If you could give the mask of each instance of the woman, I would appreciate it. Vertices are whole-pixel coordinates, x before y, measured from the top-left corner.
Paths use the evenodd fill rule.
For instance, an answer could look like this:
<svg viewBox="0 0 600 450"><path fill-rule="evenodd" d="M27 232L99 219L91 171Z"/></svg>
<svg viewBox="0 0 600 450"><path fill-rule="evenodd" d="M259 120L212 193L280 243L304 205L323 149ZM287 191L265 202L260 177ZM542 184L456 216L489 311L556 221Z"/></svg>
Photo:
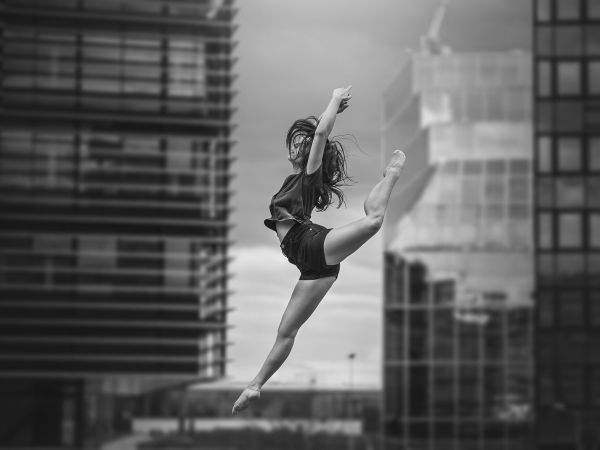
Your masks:
<svg viewBox="0 0 600 450"><path fill-rule="evenodd" d="M328 229L310 221L312 209L323 210L333 203L333 194L338 198L338 208L343 202L343 194L340 188L347 179L344 150L340 143L328 138L333 128L336 116L347 108L351 98L350 87L335 89L327 107L319 119L313 117L297 120L288 131L286 142L293 173L286 178L280 190L273 196L270 206L271 217L265 220L265 225L275 231L281 243L282 252L300 271L300 278L295 287L279 325L275 343L257 375L243 391L233 406L232 415L248 408L249 403L259 398L262 386L279 368L290 353L298 330L311 315L337 278L341 261L356 251L380 229L391 192L400 175L405 159L404 153L397 149L384 172L382 180L372 189L364 203L365 217L339 228Z"/></svg>

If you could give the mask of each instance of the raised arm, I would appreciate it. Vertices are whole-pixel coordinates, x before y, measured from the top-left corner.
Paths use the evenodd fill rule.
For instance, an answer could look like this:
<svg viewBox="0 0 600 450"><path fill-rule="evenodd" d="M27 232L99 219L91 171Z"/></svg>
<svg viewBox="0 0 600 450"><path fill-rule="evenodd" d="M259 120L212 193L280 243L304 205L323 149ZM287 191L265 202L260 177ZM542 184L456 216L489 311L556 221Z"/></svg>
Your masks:
<svg viewBox="0 0 600 450"><path fill-rule="evenodd" d="M333 128L337 114L342 112L348 107L348 103L351 97L350 92L351 85L346 88L338 88L333 91L332 97L324 112L320 117L311 146L306 169L306 173L310 174L314 172L320 167L326 142Z"/></svg>

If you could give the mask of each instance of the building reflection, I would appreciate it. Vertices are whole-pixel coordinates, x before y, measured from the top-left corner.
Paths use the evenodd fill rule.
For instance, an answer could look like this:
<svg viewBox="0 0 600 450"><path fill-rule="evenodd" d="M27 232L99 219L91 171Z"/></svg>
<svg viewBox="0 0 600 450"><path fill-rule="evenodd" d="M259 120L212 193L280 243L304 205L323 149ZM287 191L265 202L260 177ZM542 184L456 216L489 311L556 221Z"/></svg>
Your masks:
<svg viewBox="0 0 600 450"><path fill-rule="evenodd" d="M133 396L163 385L219 378L225 374L229 190L231 151L234 12L233 1L133 0L0 0L1 125L0 132L0 363L0 445L73 447L123 431L117 408Z"/></svg>
<svg viewBox="0 0 600 450"><path fill-rule="evenodd" d="M384 230L385 249L384 336L384 390L383 425L385 449L531 449L533 353L532 148L531 56L524 52L455 54L440 50L414 53L384 95L383 149L398 147L406 150L408 161L401 185L392 196Z"/></svg>

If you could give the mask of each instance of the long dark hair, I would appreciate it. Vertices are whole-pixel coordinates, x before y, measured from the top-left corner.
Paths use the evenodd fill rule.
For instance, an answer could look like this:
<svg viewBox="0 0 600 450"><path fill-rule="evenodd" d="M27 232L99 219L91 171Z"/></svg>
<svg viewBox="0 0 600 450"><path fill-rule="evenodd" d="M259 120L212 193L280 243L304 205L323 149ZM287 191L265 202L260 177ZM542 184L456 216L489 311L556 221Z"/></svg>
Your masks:
<svg viewBox="0 0 600 450"><path fill-rule="evenodd" d="M335 138L327 139L322 160L322 169L323 183L316 196L315 207L318 211L322 211L328 208L334 202L333 195L337 197L338 209L344 202L344 195L341 187L347 185L347 181L352 179L347 175L347 167L344 149L340 141ZM304 173L306 168L311 146L319 120L314 116L310 116L306 118L296 120L288 130L286 138L286 146L290 152L294 143L300 141L299 153L297 159L293 162L298 165Z"/></svg>

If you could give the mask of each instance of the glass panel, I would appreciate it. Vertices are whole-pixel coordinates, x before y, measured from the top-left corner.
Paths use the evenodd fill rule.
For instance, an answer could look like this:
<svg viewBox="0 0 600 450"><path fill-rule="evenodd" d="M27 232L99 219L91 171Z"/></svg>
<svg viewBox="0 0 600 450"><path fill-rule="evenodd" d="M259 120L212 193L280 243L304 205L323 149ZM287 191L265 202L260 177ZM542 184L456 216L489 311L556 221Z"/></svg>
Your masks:
<svg viewBox="0 0 600 450"><path fill-rule="evenodd" d="M551 0L537 0L536 5L537 3L536 14L537 20L541 22L546 22L550 20L551 16Z"/></svg>
<svg viewBox="0 0 600 450"><path fill-rule="evenodd" d="M540 326L547 328L552 328L554 325L555 316L554 305L554 295L552 290L540 290L537 300L538 315L539 321Z"/></svg>
<svg viewBox="0 0 600 450"><path fill-rule="evenodd" d="M538 216L538 247L541 249L548 249L552 248L553 244L553 237L554 233L553 226L552 214L548 213L540 213Z"/></svg>
<svg viewBox="0 0 600 450"><path fill-rule="evenodd" d="M558 242L559 248L576 248L581 246L582 242L582 224L581 215L576 213L564 213L559 215L558 230Z"/></svg>
<svg viewBox="0 0 600 450"><path fill-rule="evenodd" d="M568 406L577 406L583 404L584 394L584 387L585 385L582 370L577 368L559 369L557 381L558 387L558 397L562 403ZM566 411L565 414L569 414Z"/></svg>
<svg viewBox="0 0 600 450"><path fill-rule="evenodd" d="M556 55L561 56L576 56L582 54L582 29L578 26L563 26L555 28L556 38Z"/></svg>
<svg viewBox="0 0 600 450"><path fill-rule="evenodd" d="M600 285L600 253L588 253L587 263L588 281L590 285Z"/></svg>
<svg viewBox="0 0 600 450"><path fill-rule="evenodd" d="M586 188L587 194L586 205L594 207L600 207L600 195L597 194L600 192L600 177L589 177L587 180L587 184Z"/></svg>
<svg viewBox="0 0 600 450"><path fill-rule="evenodd" d="M553 117L554 105L550 102L541 101L537 103L537 115L536 119L537 121L536 125L538 131L553 131Z"/></svg>
<svg viewBox="0 0 600 450"><path fill-rule="evenodd" d="M558 143L558 165L560 171L576 171L581 170L582 165L581 146L581 140L578 138L559 138Z"/></svg>
<svg viewBox="0 0 600 450"><path fill-rule="evenodd" d="M561 95L576 95L580 93L581 89L581 66L579 62L559 62L557 67L558 83L558 93Z"/></svg>
<svg viewBox="0 0 600 450"><path fill-rule="evenodd" d="M543 207L552 207L554 204L554 189L553 180L550 178L538 178L537 183L537 194L538 206Z"/></svg>
<svg viewBox="0 0 600 450"><path fill-rule="evenodd" d="M546 61L542 61L538 63L538 77L537 81L538 93L539 96L549 96L552 92L552 75L551 66L550 62Z"/></svg>
<svg viewBox="0 0 600 450"><path fill-rule="evenodd" d="M542 136L538 138L538 159L537 157L538 172L542 173L546 173L551 171L553 166L552 161L552 141L550 137L546 136ZM599 159L600 162L600 156Z"/></svg>
<svg viewBox="0 0 600 450"><path fill-rule="evenodd" d="M557 0L557 19L562 20L571 20L578 19L580 15L580 5L579 0Z"/></svg>
<svg viewBox="0 0 600 450"><path fill-rule="evenodd" d="M545 284L551 284L555 276L554 257L552 254L539 254L537 260L537 271L541 282Z"/></svg>
<svg viewBox="0 0 600 450"><path fill-rule="evenodd" d="M584 293L580 290L564 290L558 292L558 315L561 326L581 326L584 322Z"/></svg>
<svg viewBox="0 0 600 450"><path fill-rule="evenodd" d="M537 54L540 56L547 56L552 55L552 38L553 36L552 31L553 31L552 27L546 26L542 26L537 28L536 33L536 42Z"/></svg>
<svg viewBox="0 0 600 450"><path fill-rule="evenodd" d="M556 187L555 191L557 195L557 206L562 207L578 207L583 206L584 194L582 178L574 177L557 177L555 181Z"/></svg>
<svg viewBox="0 0 600 450"><path fill-rule="evenodd" d="M590 55L600 55L600 25L595 25L591 26L586 26L586 53Z"/></svg>
<svg viewBox="0 0 600 450"><path fill-rule="evenodd" d="M588 87L587 92L592 95L600 95L600 62L596 61L590 61L588 64L588 77L587 75Z"/></svg>
<svg viewBox="0 0 600 450"><path fill-rule="evenodd" d="M569 284L580 287L584 280L584 259L583 254L577 253L566 253L557 255L557 278L560 283Z"/></svg>
<svg viewBox="0 0 600 450"><path fill-rule="evenodd" d="M600 248L600 213L590 213L589 220L589 224L588 231L589 235L588 237L589 245L594 248Z"/></svg>
<svg viewBox="0 0 600 450"><path fill-rule="evenodd" d="M587 15L589 18L600 19L600 2L597 1L599 0L587 0Z"/></svg>
<svg viewBox="0 0 600 450"><path fill-rule="evenodd" d="M556 102L556 128L560 131L580 131L582 124L582 106L581 102L571 101L562 101L560 102Z"/></svg>
<svg viewBox="0 0 600 450"><path fill-rule="evenodd" d="M600 290L593 290L589 292L590 321L591 326L600 326Z"/></svg>

